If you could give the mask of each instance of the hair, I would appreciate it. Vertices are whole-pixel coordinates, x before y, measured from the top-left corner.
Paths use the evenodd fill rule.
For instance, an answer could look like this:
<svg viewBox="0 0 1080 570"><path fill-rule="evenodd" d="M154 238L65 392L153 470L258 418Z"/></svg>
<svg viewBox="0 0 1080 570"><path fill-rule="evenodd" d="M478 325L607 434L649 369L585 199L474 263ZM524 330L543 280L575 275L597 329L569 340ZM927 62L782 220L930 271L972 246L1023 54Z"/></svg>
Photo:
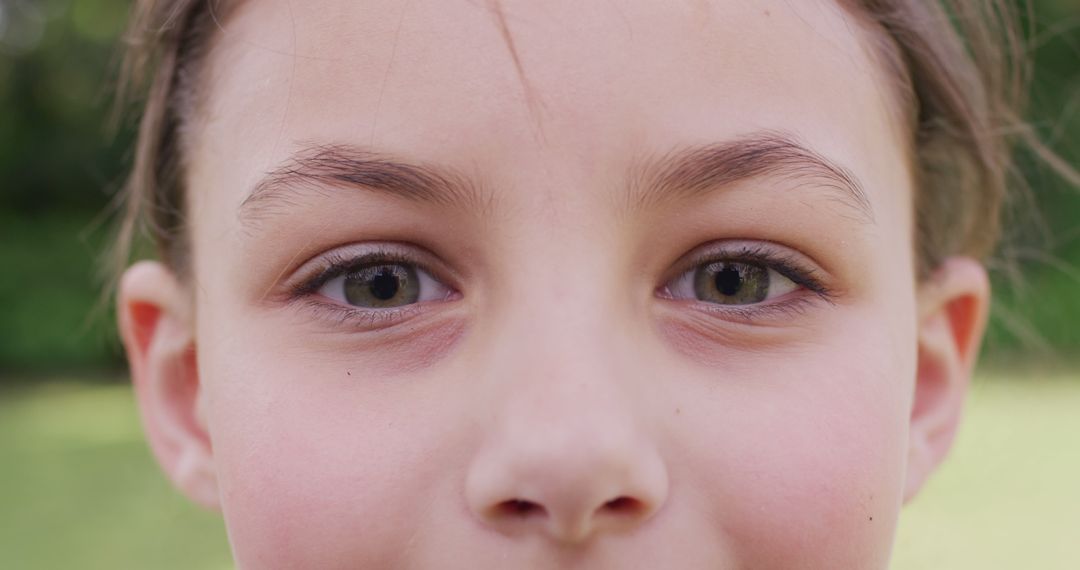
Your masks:
<svg viewBox="0 0 1080 570"><path fill-rule="evenodd" d="M1024 143L1061 174L1080 187L1080 175L1041 144L1022 118L1029 79L1026 51L1014 2L999 0L839 0L842 7L868 30L885 77L894 83L895 96L910 131L914 192L916 273L922 280L949 255L968 255L987 262L1000 238L1003 214L1011 202L1029 200L1028 192L1014 166L1013 151L1017 143ZM125 41L117 100L121 109L134 93L144 93L141 116L131 172L121 196L124 208L114 251L115 276L129 263L137 237L148 234L160 259L184 279L190 272L190 244L185 227L188 152L185 139L198 107L201 69L220 31L219 22L237 2L222 0L136 0Z"/></svg>

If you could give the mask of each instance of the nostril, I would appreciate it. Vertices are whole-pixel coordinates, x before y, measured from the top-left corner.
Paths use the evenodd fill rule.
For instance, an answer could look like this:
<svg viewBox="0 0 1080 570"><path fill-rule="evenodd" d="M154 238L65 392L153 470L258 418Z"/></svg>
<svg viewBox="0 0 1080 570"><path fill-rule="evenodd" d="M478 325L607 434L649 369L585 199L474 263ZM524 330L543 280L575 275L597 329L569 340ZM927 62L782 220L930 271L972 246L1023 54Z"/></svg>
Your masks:
<svg viewBox="0 0 1080 570"><path fill-rule="evenodd" d="M645 508L642 502L634 498L626 496L620 496L616 498L608 501L601 506L601 510L614 514L635 514L642 511Z"/></svg>
<svg viewBox="0 0 1080 570"><path fill-rule="evenodd" d="M496 514L507 515L522 518L533 516L542 516L546 515L546 510L542 505L526 500L516 499L500 502L495 508Z"/></svg>

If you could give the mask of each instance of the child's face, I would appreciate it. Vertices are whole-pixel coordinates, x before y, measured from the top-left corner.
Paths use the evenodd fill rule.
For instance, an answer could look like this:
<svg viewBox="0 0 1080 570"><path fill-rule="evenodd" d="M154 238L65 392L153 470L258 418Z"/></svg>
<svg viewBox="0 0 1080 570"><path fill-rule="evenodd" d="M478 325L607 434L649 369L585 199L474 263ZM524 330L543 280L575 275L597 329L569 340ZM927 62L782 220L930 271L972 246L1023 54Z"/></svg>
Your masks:
<svg viewBox="0 0 1080 570"><path fill-rule="evenodd" d="M966 336L979 335L985 294L942 319L973 313L941 365L924 329L938 305L925 306L913 273L912 180L894 85L871 54L868 32L833 4L802 2L481 2L340 0L317 3L249 2L225 22L210 59L191 141L189 227L193 248L190 392L165 397L194 402L192 433L205 428L209 440L171 461L160 433L150 433L168 471L195 498L222 507L239 565L259 568L885 568L899 509L948 447L971 356ZM926 428L917 422L925 411L945 416Z"/></svg>

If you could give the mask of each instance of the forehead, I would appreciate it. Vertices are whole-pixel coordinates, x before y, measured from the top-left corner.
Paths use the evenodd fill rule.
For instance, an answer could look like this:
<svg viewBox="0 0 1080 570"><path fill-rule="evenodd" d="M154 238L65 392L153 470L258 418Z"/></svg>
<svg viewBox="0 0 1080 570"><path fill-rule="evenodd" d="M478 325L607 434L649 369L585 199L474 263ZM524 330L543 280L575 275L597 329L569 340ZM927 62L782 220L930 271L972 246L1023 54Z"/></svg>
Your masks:
<svg viewBox="0 0 1080 570"><path fill-rule="evenodd" d="M857 24L832 2L652 1L643 0L555 1L414 0L410 2L334 0L297 4L280 0L246 1L225 23L207 68L210 91L200 111L193 162L197 171L216 180L214 202L225 200L234 208L259 178L305 144L347 142L502 178L558 179L569 182L625 165L626 158L665 151L682 145L712 142L763 129L788 131L865 179L906 178L902 158L904 137L892 116L893 100ZM871 183L871 200L890 207L907 198L876 194Z"/></svg>

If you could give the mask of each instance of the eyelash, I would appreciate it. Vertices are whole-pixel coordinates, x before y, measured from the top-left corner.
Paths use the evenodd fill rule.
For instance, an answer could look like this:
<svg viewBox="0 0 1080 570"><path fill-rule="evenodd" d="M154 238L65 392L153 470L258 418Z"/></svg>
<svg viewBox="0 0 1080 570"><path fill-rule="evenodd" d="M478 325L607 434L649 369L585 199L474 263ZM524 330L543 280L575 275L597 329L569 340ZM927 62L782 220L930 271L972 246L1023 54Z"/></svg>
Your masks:
<svg viewBox="0 0 1080 570"><path fill-rule="evenodd" d="M442 283L446 285L446 280L440 278L440 273L433 270L413 256L401 251L380 247L357 256L338 251L327 254L323 259L323 268L314 276L305 279L290 290L288 296L290 300L306 303L309 309L315 312L317 318L335 321L337 325L356 327L364 330L391 326L418 315L425 303L415 303L392 308L372 309L365 309L317 300L316 296L319 290L330 281L342 275L358 270L363 267L378 264L396 264L411 265L429 273Z"/></svg>
<svg viewBox="0 0 1080 570"><path fill-rule="evenodd" d="M742 246L734 250L717 249L693 256L690 261L680 264L681 269L673 274L676 277L705 265L721 261L751 264L772 269L811 293L782 301L742 305L722 305L696 300L689 301L701 310L726 318L749 322L773 318L801 315L817 301L833 303L834 294L815 273L792 255L782 253L765 246ZM364 309L316 300L317 292L330 280L372 264L408 264L427 272L449 288L453 289L439 274L414 256L401 251L380 247L357 256L338 251L327 254L323 259L322 269L314 276L305 279L290 289L288 296L291 301L305 302L318 318L336 322L340 326L351 326L367 330L395 324L418 315L426 303L422 302L384 309ZM664 293L672 279L668 279L658 290L661 297L672 299L671 295Z"/></svg>
<svg viewBox="0 0 1080 570"><path fill-rule="evenodd" d="M690 261L680 265L680 270L660 288L665 291L674 278L705 265L721 261L752 264L773 270L810 292L812 296L804 294L787 300L746 305L723 305L696 300L691 301L701 310L724 317L749 322L772 318L801 315L817 301L834 302L834 293L816 274L813 269L808 268L793 255L776 251L770 247L745 245L733 250L718 248L693 256ZM660 292L661 296L672 299L671 295Z"/></svg>

